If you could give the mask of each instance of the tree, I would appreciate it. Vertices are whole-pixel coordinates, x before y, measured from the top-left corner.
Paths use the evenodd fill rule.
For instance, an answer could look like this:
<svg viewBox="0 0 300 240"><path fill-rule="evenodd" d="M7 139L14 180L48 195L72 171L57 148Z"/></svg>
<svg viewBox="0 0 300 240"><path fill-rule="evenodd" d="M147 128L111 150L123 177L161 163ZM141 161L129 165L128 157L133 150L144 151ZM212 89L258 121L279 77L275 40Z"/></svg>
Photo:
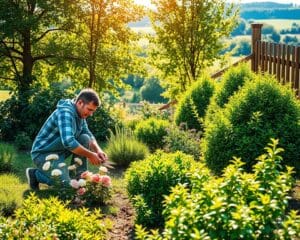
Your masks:
<svg viewBox="0 0 300 240"><path fill-rule="evenodd" d="M173 97L178 93L185 91L189 85L197 79L201 73L207 66L211 65L216 58L218 58L218 54L222 48L222 38L229 35L232 30L235 26L235 21L237 18L237 10L232 5L228 5L225 0L152 0L153 3L157 8L151 12L151 21L156 34L154 41L157 47L151 52L154 59L154 65L162 71L169 93Z"/></svg>
<svg viewBox="0 0 300 240"><path fill-rule="evenodd" d="M129 73L134 71L140 64L137 64L137 56L136 51L138 48L134 43L137 39L137 35L129 28L128 23L137 21L142 18L144 12L142 7L134 4L132 0L81 0L78 5L78 19L79 19L77 32L79 33L78 38L78 50L84 59L83 68L88 71L89 79L87 86L97 88L100 90L109 89L114 89L122 84L122 78L126 77Z"/></svg>
<svg viewBox="0 0 300 240"><path fill-rule="evenodd" d="M164 91L164 90L161 86L158 79L156 78L151 78L146 81L144 86L142 86L140 90L140 94L143 100L145 100L151 103L164 103L166 102L166 98L162 97L161 95Z"/></svg>
<svg viewBox="0 0 300 240"><path fill-rule="evenodd" d="M33 69L36 63L40 61L45 61L58 55L58 51L53 51L48 45L56 39L51 37L55 31L63 32L70 28L70 22L67 16L71 16L67 12L72 10L71 6L71 2L60 0L51 0L47 1L41 0L0 0L0 62L1 60L0 76L1 80L13 82L17 89L21 92L28 90L30 85L34 82L35 78L33 74Z"/></svg>

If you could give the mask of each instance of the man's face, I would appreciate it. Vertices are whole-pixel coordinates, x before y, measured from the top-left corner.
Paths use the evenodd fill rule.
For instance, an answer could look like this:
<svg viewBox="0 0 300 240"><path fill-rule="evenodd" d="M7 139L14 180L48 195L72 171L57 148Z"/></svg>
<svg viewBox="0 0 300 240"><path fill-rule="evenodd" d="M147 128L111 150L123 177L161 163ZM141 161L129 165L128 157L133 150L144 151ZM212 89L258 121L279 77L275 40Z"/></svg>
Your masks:
<svg viewBox="0 0 300 240"><path fill-rule="evenodd" d="M90 116L96 111L97 107L93 102L88 103L84 103L82 100L78 100L78 102L76 104L77 111L80 117L81 118L85 119Z"/></svg>

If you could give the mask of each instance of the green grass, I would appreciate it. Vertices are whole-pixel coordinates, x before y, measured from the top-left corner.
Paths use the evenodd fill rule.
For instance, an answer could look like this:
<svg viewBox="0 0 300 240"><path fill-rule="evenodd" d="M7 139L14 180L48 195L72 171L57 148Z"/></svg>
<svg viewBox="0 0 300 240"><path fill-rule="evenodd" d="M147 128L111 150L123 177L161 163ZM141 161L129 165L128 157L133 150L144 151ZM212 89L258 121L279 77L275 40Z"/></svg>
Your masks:
<svg viewBox="0 0 300 240"><path fill-rule="evenodd" d="M5 90L0 90L0 101L3 101L8 99L9 97L10 96L9 91Z"/></svg>

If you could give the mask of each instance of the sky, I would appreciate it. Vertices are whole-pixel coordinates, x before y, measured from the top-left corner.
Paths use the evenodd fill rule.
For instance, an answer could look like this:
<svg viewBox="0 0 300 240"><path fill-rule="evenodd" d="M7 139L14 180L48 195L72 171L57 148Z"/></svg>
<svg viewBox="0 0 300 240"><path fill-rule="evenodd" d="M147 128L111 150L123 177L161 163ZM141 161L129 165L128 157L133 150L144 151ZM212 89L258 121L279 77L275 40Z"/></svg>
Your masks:
<svg viewBox="0 0 300 240"><path fill-rule="evenodd" d="M256 2L265 2L269 1L269 2L286 3L293 3L299 5L300 5L300 0L228 0L228 2L239 2L243 3ZM133 0L136 2L134 3L140 4L146 6L150 6L151 4L151 0Z"/></svg>

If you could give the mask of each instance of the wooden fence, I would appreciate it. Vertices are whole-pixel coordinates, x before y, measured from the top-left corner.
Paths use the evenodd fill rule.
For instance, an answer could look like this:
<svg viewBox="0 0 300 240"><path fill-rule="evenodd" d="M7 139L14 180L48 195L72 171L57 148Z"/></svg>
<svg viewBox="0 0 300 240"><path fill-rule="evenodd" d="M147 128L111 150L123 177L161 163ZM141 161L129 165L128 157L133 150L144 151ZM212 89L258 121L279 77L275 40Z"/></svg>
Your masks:
<svg viewBox="0 0 300 240"><path fill-rule="evenodd" d="M293 89L295 89L296 95L300 98L300 92L299 88L300 82L300 46L294 46L282 44L273 43L261 41L261 34L262 24L252 24L252 40L251 47L252 51L250 55L233 64L236 65L244 61L251 61L251 68L253 72L260 73L268 73L276 76L278 81L284 84L290 84ZM226 68L212 75L212 78L216 78L221 76L228 68Z"/></svg>

